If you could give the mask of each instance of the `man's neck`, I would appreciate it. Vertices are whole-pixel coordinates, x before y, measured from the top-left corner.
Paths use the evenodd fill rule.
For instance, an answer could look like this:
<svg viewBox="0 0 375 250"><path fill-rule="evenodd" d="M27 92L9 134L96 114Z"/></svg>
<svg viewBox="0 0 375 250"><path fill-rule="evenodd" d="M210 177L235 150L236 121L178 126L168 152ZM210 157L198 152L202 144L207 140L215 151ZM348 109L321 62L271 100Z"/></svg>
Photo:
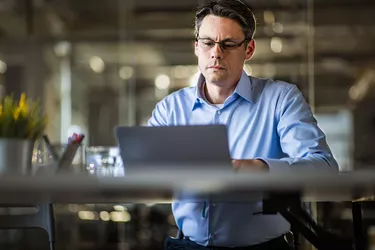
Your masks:
<svg viewBox="0 0 375 250"><path fill-rule="evenodd" d="M207 100L212 104L223 104L228 97L233 93L236 87L236 85L235 85L228 87L223 87L212 84L210 84L206 82L204 85L204 93Z"/></svg>

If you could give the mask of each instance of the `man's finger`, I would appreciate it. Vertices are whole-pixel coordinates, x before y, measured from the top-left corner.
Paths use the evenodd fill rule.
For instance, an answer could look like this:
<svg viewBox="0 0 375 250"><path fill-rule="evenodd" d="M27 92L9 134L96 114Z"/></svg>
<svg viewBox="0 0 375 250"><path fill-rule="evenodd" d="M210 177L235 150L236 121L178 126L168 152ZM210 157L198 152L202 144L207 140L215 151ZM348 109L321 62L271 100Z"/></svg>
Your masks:
<svg viewBox="0 0 375 250"><path fill-rule="evenodd" d="M241 166L242 164L240 160L232 160L232 165L234 169L238 169L242 167Z"/></svg>

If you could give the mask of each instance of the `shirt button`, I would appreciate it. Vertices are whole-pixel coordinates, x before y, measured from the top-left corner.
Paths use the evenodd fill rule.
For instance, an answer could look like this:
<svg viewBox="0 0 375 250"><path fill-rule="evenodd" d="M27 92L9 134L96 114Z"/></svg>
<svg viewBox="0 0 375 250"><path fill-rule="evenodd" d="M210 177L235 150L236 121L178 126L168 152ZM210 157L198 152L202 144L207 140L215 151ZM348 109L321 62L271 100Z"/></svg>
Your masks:
<svg viewBox="0 0 375 250"><path fill-rule="evenodd" d="M217 110L217 114L220 115L221 113L220 109L218 112Z"/></svg>
<svg viewBox="0 0 375 250"><path fill-rule="evenodd" d="M212 207L216 207L216 203L212 203Z"/></svg>

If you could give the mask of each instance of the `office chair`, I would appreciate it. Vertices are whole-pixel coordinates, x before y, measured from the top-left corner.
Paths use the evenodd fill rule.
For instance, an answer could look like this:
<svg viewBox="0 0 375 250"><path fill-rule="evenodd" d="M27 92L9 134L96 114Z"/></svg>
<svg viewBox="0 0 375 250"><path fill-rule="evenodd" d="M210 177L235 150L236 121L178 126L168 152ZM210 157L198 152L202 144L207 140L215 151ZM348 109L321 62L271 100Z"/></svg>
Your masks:
<svg viewBox="0 0 375 250"><path fill-rule="evenodd" d="M0 214L0 228L7 229L23 229L40 228L47 232L49 241L50 250L55 250L55 221L53 208L52 204L25 205L6 205L0 204L0 207L5 208L10 208L14 207L21 208L28 208L35 207L38 211L34 214Z"/></svg>

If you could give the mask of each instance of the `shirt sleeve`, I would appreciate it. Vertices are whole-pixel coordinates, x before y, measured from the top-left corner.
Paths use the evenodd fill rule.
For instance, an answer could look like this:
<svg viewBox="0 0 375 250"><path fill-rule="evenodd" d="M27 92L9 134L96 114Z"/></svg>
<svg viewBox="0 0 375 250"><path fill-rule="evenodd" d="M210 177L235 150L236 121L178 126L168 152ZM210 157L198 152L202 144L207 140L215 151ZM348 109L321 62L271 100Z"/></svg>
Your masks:
<svg viewBox="0 0 375 250"><path fill-rule="evenodd" d="M326 141L325 135L319 127L315 119L309 106L305 100L302 94L295 85L288 89L281 100L277 109L277 130L280 140L280 145L282 150L288 157L280 159L258 158L268 164L271 172L307 170L312 171L328 170L337 171L338 165L332 154Z"/></svg>
<svg viewBox="0 0 375 250"><path fill-rule="evenodd" d="M163 99L163 100L157 103L154 110L153 109L152 115L148 121L148 126L166 126L168 125L167 118L167 107L165 99Z"/></svg>

